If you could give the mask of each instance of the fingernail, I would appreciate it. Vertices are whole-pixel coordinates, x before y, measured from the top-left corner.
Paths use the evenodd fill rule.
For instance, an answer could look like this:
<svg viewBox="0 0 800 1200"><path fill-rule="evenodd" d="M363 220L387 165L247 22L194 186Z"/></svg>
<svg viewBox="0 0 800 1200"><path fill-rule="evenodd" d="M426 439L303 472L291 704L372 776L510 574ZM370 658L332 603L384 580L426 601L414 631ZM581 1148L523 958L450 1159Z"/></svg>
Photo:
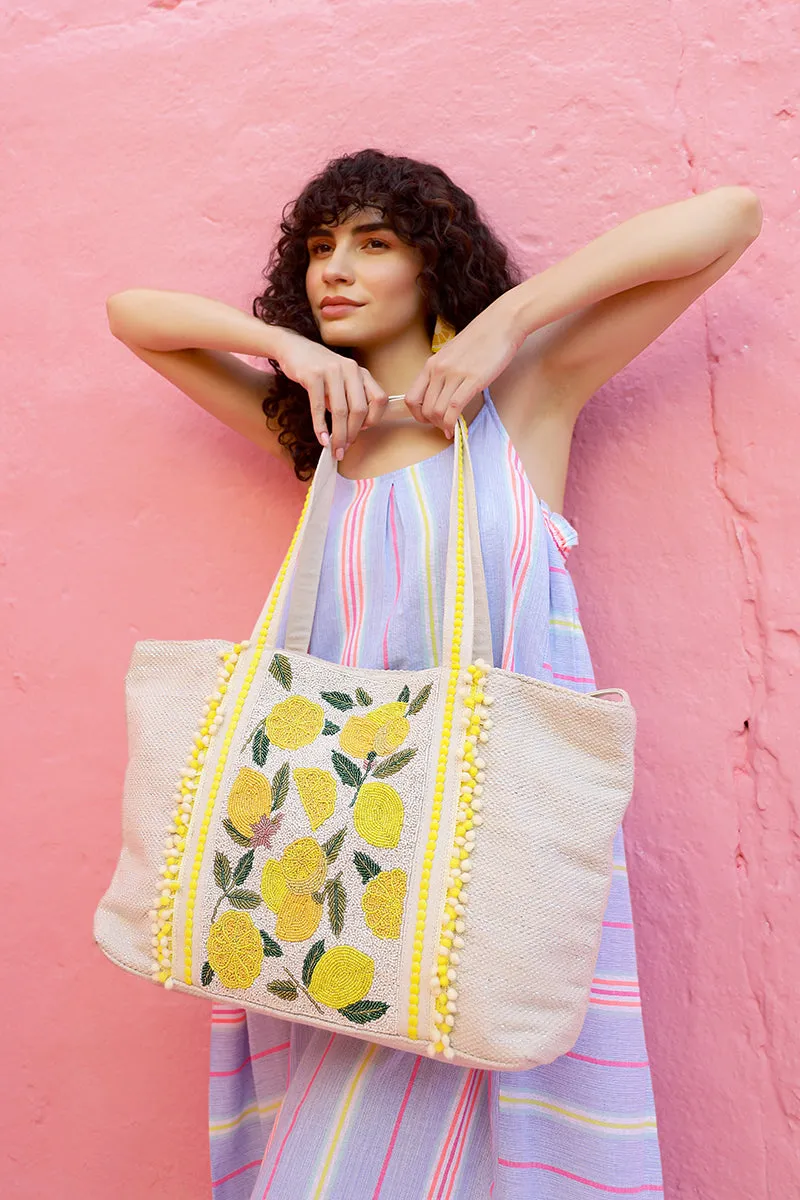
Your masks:
<svg viewBox="0 0 800 1200"><path fill-rule="evenodd" d="M324 447L328 447L330 443L330 438L328 432L323 432L320 436L321 443Z"/></svg>
<svg viewBox="0 0 800 1200"><path fill-rule="evenodd" d="M344 449L340 448L336 450L335 455L336 459L340 461L342 460L344 453Z"/></svg>

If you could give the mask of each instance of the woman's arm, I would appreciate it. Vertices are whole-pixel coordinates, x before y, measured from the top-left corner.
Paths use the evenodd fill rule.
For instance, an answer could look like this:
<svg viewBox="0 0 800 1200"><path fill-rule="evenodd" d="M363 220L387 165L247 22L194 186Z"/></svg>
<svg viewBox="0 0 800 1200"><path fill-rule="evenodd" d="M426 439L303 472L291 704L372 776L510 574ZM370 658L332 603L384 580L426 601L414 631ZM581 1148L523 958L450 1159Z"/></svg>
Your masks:
<svg viewBox="0 0 800 1200"><path fill-rule="evenodd" d="M667 328L700 295L731 267L760 232L762 216L759 198L748 187L726 186L636 215L603 234L584 247L505 293L430 359L408 393L406 402L419 419L437 424L451 437L454 423L472 397L503 374L508 415L522 423L531 404L531 378L536 371L541 396L545 386L553 403L571 423L587 399Z"/></svg>
<svg viewBox="0 0 800 1200"><path fill-rule="evenodd" d="M291 330L272 325L220 301L193 294L136 287L110 296L106 303L110 331L136 355L219 420L283 460L292 462L290 453L278 440L278 430L268 426L261 405L274 385L274 374L244 364L237 354L275 359L285 374L307 390L317 438L323 446L329 441L325 420L326 400L332 414L332 445L340 453L361 427L378 422L388 399L371 375L356 363Z"/></svg>
<svg viewBox="0 0 800 1200"><path fill-rule="evenodd" d="M614 227L563 260L528 279L500 299L512 319L514 340L520 345L529 334L557 320L611 296L646 283L694 275L737 245L744 249L760 232L762 215L759 197L747 187L725 186L668 205L644 211Z"/></svg>

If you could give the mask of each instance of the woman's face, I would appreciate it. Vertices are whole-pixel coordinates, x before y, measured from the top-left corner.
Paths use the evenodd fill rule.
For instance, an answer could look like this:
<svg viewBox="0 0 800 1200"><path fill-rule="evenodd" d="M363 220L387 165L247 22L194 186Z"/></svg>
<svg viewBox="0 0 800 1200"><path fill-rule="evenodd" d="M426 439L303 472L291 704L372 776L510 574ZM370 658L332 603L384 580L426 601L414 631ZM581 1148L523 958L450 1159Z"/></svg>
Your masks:
<svg viewBox="0 0 800 1200"><path fill-rule="evenodd" d="M337 225L312 230L307 240L309 259L306 277L306 292L323 342L331 347L369 348L394 340L415 327L425 328L426 304L417 282L423 263L422 251L403 242L385 222L379 210L369 208L358 211ZM332 304L337 299L355 303Z"/></svg>

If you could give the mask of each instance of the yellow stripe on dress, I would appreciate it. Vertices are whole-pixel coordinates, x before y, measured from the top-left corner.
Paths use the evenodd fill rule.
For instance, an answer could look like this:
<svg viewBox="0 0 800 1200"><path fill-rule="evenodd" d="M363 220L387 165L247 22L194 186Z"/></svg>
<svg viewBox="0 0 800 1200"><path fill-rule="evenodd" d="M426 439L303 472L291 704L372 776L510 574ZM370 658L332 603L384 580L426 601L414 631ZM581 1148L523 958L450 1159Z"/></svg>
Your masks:
<svg viewBox="0 0 800 1200"><path fill-rule="evenodd" d="M439 666L439 657L436 630L435 612L436 606L433 579L433 569L431 547L431 528L426 504L420 481L417 464L410 466L410 474L419 505L419 511L424 531L425 569L428 603L428 625L430 634L433 665Z"/></svg>

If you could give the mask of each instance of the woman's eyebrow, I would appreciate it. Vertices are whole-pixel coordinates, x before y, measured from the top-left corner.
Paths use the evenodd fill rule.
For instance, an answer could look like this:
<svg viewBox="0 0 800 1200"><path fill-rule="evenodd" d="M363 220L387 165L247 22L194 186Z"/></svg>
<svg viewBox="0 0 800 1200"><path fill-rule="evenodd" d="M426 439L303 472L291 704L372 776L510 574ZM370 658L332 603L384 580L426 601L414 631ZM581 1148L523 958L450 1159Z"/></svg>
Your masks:
<svg viewBox="0 0 800 1200"><path fill-rule="evenodd" d="M354 227L353 232L357 234L378 231L393 231L392 227L387 221L376 221L371 223L363 224Z"/></svg>
<svg viewBox="0 0 800 1200"><path fill-rule="evenodd" d="M379 231L388 231L393 232L392 226L388 223L384 221L377 221L369 223L361 224L352 228L353 234L360 234ZM307 236L308 239L320 236L332 237L332 230L324 227L318 227L310 231Z"/></svg>

